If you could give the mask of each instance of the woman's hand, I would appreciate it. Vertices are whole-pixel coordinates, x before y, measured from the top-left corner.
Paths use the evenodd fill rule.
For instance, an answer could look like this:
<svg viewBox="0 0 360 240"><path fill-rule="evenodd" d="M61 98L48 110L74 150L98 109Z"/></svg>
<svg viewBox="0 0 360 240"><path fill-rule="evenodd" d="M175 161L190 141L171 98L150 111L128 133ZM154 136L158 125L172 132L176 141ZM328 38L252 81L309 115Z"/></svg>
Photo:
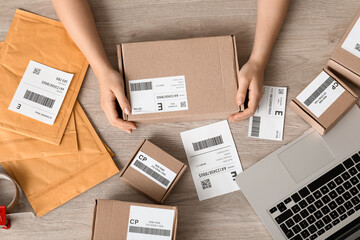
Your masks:
<svg viewBox="0 0 360 240"><path fill-rule="evenodd" d="M116 109L116 100L118 101L121 108L124 113L129 114L131 110L129 102L125 95L124 90L124 85L123 78L119 72L113 69L109 69L106 73L100 75L98 78L100 88L101 100L101 106L107 117L111 125L118 128L131 134L132 130L136 129L136 125L132 122L125 121L120 117Z"/></svg>
<svg viewBox="0 0 360 240"><path fill-rule="evenodd" d="M265 68L263 65L255 61L256 60L249 59L247 63L243 65L239 73L238 85L238 89L236 97L236 103L240 106L244 103L247 93L249 90L248 99L249 97L248 107L242 112L236 113L230 116L229 119L230 121L235 122L240 121L253 116L257 109L260 100L262 96L264 72Z"/></svg>

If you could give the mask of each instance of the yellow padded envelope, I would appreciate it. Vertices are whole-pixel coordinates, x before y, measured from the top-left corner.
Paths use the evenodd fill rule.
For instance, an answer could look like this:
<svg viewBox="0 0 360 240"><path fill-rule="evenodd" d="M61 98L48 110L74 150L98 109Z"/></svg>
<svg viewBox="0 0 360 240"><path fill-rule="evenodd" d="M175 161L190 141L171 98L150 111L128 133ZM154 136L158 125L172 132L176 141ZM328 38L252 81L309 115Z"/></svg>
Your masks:
<svg viewBox="0 0 360 240"><path fill-rule="evenodd" d="M74 115L72 113L67 126L61 143L59 146L45 142L32 138L12 132L0 129L0 162L30 159L28 158L44 157L67 154L72 153L76 153L78 150Z"/></svg>
<svg viewBox="0 0 360 240"><path fill-rule="evenodd" d="M67 33L62 24L58 21L50 19L21 10L17 10L4 43L0 51L0 74L1 78L0 93L0 128L53 144L59 145L63 136L79 91L85 74L88 67L88 62ZM57 117L53 125L49 125L9 110L7 110L28 64L31 59L35 61L62 71L75 74L74 75Z"/></svg>
<svg viewBox="0 0 360 240"><path fill-rule="evenodd" d="M6 162L0 163L4 168L21 186L38 217L45 214L75 197L103 181L119 172L108 151L110 151L102 142L87 118L79 103L76 103L74 109L75 122L78 140L78 153L59 156L45 157L36 158L19 161Z"/></svg>

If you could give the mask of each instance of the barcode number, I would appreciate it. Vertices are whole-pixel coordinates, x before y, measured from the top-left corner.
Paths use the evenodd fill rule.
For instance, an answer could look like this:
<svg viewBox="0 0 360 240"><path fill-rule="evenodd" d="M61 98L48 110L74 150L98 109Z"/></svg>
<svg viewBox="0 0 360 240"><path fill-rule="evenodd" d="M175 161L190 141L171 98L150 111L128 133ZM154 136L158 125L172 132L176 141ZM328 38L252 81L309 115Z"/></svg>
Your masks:
<svg viewBox="0 0 360 240"><path fill-rule="evenodd" d="M130 90L133 91L137 91L152 90L152 83L151 81L149 82L134 83L130 83Z"/></svg>
<svg viewBox="0 0 360 240"><path fill-rule="evenodd" d="M158 181L162 184L167 187L169 185L170 181L148 167L144 164L138 160L136 160L133 164L145 173Z"/></svg>
<svg viewBox="0 0 360 240"><path fill-rule="evenodd" d="M225 143L223 141L222 135L220 135L218 136L204 140L198 142L192 143L194 150L195 151L197 151L211 147Z"/></svg>
<svg viewBox="0 0 360 240"><path fill-rule="evenodd" d="M202 180L201 183L202 189L204 190L212 187L210 180L211 179L204 179L206 180Z"/></svg>
<svg viewBox="0 0 360 240"><path fill-rule="evenodd" d="M330 77L318 87L305 101L304 103L307 107L308 106L318 97L319 97L322 92L324 92L327 87L334 81L336 81L332 78Z"/></svg>
<svg viewBox="0 0 360 240"><path fill-rule="evenodd" d="M252 118L252 122L251 135L253 137L259 137L260 129L260 127L261 117L257 116L253 116Z"/></svg>
<svg viewBox="0 0 360 240"><path fill-rule="evenodd" d="M129 226L129 232L143 234L151 235L166 236L170 236L171 232L170 230L161 229L149 228L145 227Z"/></svg>
<svg viewBox="0 0 360 240"><path fill-rule="evenodd" d="M34 102L40 104L49 108L52 108L54 106L55 100L56 99L52 99L40 94L32 92L33 91L26 90L26 91L23 98Z"/></svg>

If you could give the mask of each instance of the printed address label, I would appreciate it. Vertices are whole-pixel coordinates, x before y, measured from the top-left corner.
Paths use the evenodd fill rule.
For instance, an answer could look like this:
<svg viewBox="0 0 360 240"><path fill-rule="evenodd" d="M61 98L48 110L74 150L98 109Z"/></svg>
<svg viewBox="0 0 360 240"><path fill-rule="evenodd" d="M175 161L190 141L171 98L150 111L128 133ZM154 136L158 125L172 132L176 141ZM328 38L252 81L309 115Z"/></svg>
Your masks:
<svg viewBox="0 0 360 240"><path fill-rule="evenodd" d="M139 150L135 157L130 166L144 175L162 187L166 189L168 189L173 181L176 177L176 173L172 171L165 166L149 156L145 153Z"/></svg>
<svg viewBox="0 0 360 240"><path fill-rule="evenodd" d="M187 97L185 80L185 76L170 76L172 77L153 78L149 79L135 80L130 80L129 83L130 98L131 102L132 112L133 115L140 114L160 112L167 112L188 110L188 102Z"/></svg>
<svg viewBox="0 0 360 240"><path fill-rule="evenodd" d="M360 17L355 24L352 29L343 43L341 47L359 58L360 58Z"/></svg>
<svg viewBox="0 0 360 240"><path fill-rule="evenodd" d="M296 98L304 105L318 118L336 101L345 90L341 85L325 72L323 71L296 97Z"/></svg>
<svg viewBox="0 0 360 240"><path fill-rule="evenodd" d="M254 115L249 120L249 127L248 136L250 137L281 141L283 137L284 120L285 116L286 99L287 89L286 87L281 87L267 86L263 85L263 94L262 98Z"/></svg>
<svg viewBox="0 0 360 240"><path fill-rule="evenodd" d="M53 125L60 109L74 74L67 73L30 60L30 61L23 76L12 100L8 109L18 113L37 120L50 125Z"/></svg>
<svg viewBox="0 0 360 240"><path fill-rule="evenodd" d="M175 215L175 211L171 209L164 209L147 207L137 206L130 206L129 220L127 236L126 240L170 240L172 239L174 219Z"/></svg>

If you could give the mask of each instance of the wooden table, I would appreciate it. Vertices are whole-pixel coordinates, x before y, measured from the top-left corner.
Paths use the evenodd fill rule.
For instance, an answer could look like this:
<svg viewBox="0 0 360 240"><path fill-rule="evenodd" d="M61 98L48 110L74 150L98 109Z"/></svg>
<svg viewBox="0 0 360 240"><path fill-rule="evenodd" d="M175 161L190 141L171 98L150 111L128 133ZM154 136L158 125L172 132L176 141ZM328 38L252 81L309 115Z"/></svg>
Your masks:
<svg viewBox="0 0 360 240"><path fill-rule="evenodd" d="M232 34L236 35L239 61L240 65L245 63L251 51L256 21L256 1L252 0L241 1L231 0L127 0L120 1L102 0L91 0L91 5L103 43L113 66L117 69L116 44L126 42L211 36ZM311 80L319 73L360 7L359 0L346 0L341 2L334 0L292 0L286 20L272 54L265 76L265 84L288 87L288 102ZM272 239L243 195L240 191L200 202L198 201L190 171L187 172L166 201L167 205L177 205L179 209L179 223L177 236L179 240L200 239L208 240L247 239ZM122 183L116 175L44 216L40 219L29 213L33 210L23 193L13 218L13 228L8 231L0 231L0 239L90 239L94 198L110 199L150 203L148 199L138 194ZM116 154L114 160L120 169L127 162L142 138L147 138L183 162L187 162L179 132L215 122L215 120L162 124L143 126L130 135L110 126L100 107L100 99L96 77L90 67L87 74L79 96L79 100L100 136ZM276 149L302 134L309 126L287 106L285 121L285 131L284 140L280 142L254 139L247 137L248 120L230 125L244 170ZM58 19L50 0L1 0L0 5L0 40L4 40L17 7L48 17ZM0 201L10 200L12 194L6 182L0 181ZM357 88L350 84L358 93Z"/></svg>

